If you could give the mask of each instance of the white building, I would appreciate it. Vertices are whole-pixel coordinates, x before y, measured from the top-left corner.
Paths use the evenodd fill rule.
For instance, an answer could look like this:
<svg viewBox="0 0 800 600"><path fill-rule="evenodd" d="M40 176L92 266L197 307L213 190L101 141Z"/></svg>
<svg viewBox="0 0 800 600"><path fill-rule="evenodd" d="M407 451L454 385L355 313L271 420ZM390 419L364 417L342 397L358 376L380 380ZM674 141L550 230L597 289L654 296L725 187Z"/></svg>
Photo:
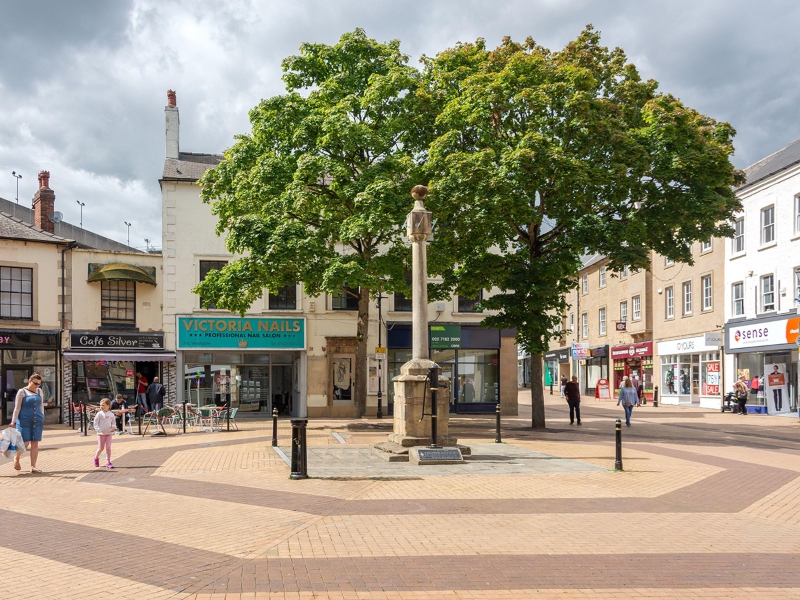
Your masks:
<svg viewBox="0 0 800 600"><path fill-rule="evenodd" d="M746 169L747 183L736 192L743 205L743 211L736 216L734 237L728 243L725 260L725 386L728 391L739 375L744 374L751 390L748 406L755 412L783 413L796 412L798 396L798 353L797 346L800 298L800 139Z"/></svg>

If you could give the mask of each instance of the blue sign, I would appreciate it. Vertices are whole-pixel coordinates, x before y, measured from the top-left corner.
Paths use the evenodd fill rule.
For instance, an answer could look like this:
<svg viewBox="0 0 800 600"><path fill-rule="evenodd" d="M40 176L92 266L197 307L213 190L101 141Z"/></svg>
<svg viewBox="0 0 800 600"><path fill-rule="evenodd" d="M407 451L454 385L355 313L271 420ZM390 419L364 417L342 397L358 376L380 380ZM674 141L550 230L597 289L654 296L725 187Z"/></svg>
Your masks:
<svg viewBox="0 0 800 600"><path fill-rule="evenodd" d="M274 349L289 350L305 350L305 318L248 318L232 317L224 318L202 317L178 317L177 349L209 349L270 350Z"/></svg>

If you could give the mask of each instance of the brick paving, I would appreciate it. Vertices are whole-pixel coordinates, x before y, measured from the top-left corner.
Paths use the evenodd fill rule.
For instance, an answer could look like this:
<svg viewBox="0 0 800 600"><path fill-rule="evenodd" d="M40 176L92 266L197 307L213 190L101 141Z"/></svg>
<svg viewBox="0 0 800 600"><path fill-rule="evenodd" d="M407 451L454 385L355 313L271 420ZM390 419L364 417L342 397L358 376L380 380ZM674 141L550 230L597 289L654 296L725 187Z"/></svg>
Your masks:
<svg viewBox="0 0 800 600"><path fill-rule="evenodd" d="M454 417L450 425L460 439L480 450L470 468L428 471L436 467L385 465L371 473L357 462L367 456L369 445L386 438L380 428L349 430L345 421L312 422L308 435L314 458L335 458L335 468L318 464L317 476L305 481L288 481L288 467L270 446L270 422L243 421L239 432L196 433L160 438L121 436L114 439L115 471L96 470L88 466L96 441L61 426L46 429L40 464L48 472L40 476L13 472L10 463L0 464L0 559L7 598L196 598L202 600L268 598L800 598L800 444L797 419L723 414L691 408L645 407L634 410L633 427L624 430L624 473L613 472L613 422L621 413L611 402L584 401L582 427L569 427L564 402L547 396L548 431L533 431L527 426L529 407L517 418L504 418L504 446L494 446L494 416ZM280 422L281 444L289 438L288 422Z"/></svg>

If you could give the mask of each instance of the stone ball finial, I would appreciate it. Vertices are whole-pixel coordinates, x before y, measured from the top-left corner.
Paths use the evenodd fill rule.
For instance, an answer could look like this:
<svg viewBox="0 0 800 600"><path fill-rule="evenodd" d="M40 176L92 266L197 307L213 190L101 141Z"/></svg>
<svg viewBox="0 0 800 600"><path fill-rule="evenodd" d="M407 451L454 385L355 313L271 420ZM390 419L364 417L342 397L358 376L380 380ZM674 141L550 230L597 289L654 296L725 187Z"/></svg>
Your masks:
<svg viewBox="0 0 800 600"><path fill-rule="evenodd" d="M411 193L412 197L416 200L422 200L426 196L428 192L428 187L421 185L417 185L412 188Z"/></svg>

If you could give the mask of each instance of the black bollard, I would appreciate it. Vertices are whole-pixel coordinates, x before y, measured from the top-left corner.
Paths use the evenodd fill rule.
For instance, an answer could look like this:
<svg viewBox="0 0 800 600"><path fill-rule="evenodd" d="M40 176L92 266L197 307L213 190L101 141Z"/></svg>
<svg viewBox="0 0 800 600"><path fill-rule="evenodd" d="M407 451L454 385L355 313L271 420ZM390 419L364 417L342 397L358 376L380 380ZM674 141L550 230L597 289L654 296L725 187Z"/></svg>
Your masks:
<svg viewBox="0 0 800 600"><path fill-rule="evenodd" d="M622 449L621 420L616 418L615 428L616 438L616 448L615 471L623 471L622 456Z"/></svg>
<svg viewBox="0 0 800 600"><path fill-rule="evenodd" d="M83 419L82 406L83 406L81 402L80 403L79 401L77 410L78 414L79 426L79 433L83 433Z"/></svg>
<svg viewBox="0 0 800 600"><path fill-rule="evenodd" d="M653 407L658 407L658 397L659 393L658 386L655 386L654 388L653 403Z"/></svg>
<svg viewBox="0 0 800 600"><path fill-rule="evenodd" d="M296 480L308 478L307 469L306 432L307 419L291 419L292 431L292 443L291 470L290 479Z"/></svg>
<svg viewBox="0 0 800 600"><path fill-rule="evenodd" d="M553 382L551 379L550 388L550 395L553 395Z"/></svg>
<svg viewBox="0 0 800 600"><path fill-rule="evenodd" d="M496 434L495 443L502 443L501 436L501 407L500 403L497 403L496 408Z"/></svg>
<svg viewBox="0 0 800 600"><path fill-rule="evenodd" d="M230 404L231 404L230 398L226 403L226 426L228 433L230 430L230 413L231 408Z"/></svg>
<svg viewBox="0 0 800 600"><path fill-rule="evenodd" d="M431 393L431 434L432 442L430 446L432 448L436 448L440 447L438 444L438 383L439 367L435 362L429 369L429 377Z"/></svg>
<svg viewBox="0 0 800 600"><path fill-rule="evenodd" d="M273 408L272 415L273 419L272 440L272 446L277 448L278 444L278 437L277 433L278 429L278 417L279 413L277 408Z"/></svg>
<svg viewBox="0 0 800 600"><path fill-rule="evenodd" d="M186 433L187 413L187 405L186 401L184 401L183 406L183 433Z"/></svg>
<svg viewBox="0 0 800 600"><path fill-rule="evenodd" d="M142 415L143 407L139 404L137 404L137 408L136 412L137 412L138 429L138 433L141 437L142 433Z"/></svg>
<svg viewBox="0 0 800 600"><path fill-rule="evenodd" d="M88 436L88 406L87 404L83 404L83 412L84 432L84 436Z"/></svg>

